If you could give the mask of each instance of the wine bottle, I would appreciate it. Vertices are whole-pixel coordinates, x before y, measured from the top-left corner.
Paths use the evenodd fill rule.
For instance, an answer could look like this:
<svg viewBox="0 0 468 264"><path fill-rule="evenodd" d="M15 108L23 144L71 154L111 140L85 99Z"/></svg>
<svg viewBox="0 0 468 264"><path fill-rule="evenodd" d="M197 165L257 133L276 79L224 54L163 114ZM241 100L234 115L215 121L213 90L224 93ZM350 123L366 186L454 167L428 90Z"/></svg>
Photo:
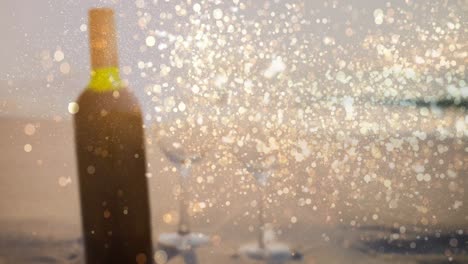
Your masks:
<svg viewBox="0 0 468 264"><path fill-rule="evenodd" d="M80 196L86 260L87 264L151 263L152 255L150 216L146 170L142 116L137 100L128 88L124 87L119 76L116 34L113 11L105 8L89 10L89 31L92 69L90 82L77 101L80 110L74 116L76 150L78 163Z"/></svg>

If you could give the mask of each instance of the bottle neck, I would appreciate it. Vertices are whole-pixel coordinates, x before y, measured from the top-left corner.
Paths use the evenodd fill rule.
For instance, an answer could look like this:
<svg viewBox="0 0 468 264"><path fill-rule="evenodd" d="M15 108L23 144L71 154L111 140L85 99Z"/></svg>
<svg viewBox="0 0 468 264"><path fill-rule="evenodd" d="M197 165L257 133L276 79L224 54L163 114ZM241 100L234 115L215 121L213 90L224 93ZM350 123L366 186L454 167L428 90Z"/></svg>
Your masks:
<svg viewBox="0 0 468 264"><path fill-rule="evenodd" d="M120 78L119 71L118 67L106 67L102 68L92 69L91 74L90 81L88 85L88 89L97 92L104 92L118 90L122 87L122 82Z"/></svg>
<svg viewBox="0 0 468 264"><path fill-rule="evenodd" d="M119 76L118 62L117 41L114 19L114 14L111 9L103 8L99 8L95 9L91 9L89 13L89 34L90 42L91 64L91 79L88 88L97 92L103 92L115 90L121 88L121 80Z"/></svg>

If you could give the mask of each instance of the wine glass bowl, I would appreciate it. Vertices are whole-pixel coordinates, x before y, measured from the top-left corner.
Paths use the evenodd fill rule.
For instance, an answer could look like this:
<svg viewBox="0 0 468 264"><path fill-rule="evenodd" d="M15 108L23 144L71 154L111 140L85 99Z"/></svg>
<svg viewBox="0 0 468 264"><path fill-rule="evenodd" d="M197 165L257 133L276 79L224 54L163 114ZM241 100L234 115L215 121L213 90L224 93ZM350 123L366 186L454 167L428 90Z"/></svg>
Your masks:
<svg viewBox="0 0 468 264"><path fill-rule="evenodd" d="M158 122L155 126L157 143L160 149L170 162L176 165L181 164L189 165L201 161L204 156L214 147L214 143L216 136L214 125L211 118L204 114L199 113L197 114L187 114L171 119L164 120L163 122Z"/></svg>
<svg viewBox="0 0 468 264"><path fill-rule="evenodd" d="M266 186L269 178L274 170L278 168L280 159L280 151L278 142L274 136L267 130L262 127L262 123L258 122L242 122L236 130L231 132L229 141L231 141L232 153L248 172L253 175L256 180L256 182L262 186Z"/></svg>
<svg viewBox="0 0 468 264"><path fill-rule="evenodd" d="M161 107L161 109L165 109L157 119L154 125L154 132L157 145L166 158L177 170L179 177L180 190L179 195L179 220L177 232L160 234L158 241L161 246L170 248L182 256L189 254L195 254L193 250L198 247L209 243L209 237L201 233L193 233L190 227L190 216L188 212L190 203L188 181L191 175L191 169L195 164L199 164L216 145L218 133L216 112L212 109L201 105L194 100L189 102L180 103L177 108L168 107L168 108Z"/></svg>
<svg viewBox="0 0 468 264"><path fill-rule="evenodd" d="M209 145L194 145L193 143L199 139L193 138L193 132L189 130L183 131L181 127L175 128L170 124L161 123L157 132L157 143L161 151L168 160L178 168L189 167L198 162L201 161L204 156L209 150Z"/></svg>

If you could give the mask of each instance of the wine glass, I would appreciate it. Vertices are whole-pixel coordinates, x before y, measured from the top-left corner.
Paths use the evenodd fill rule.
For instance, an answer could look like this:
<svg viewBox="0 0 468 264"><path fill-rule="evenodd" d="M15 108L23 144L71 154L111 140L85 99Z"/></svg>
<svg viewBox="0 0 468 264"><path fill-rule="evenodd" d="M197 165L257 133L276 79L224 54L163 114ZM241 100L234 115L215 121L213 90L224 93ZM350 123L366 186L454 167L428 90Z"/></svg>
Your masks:
<svg viewBox="0 0 468 264"><path fill-rule="evenodd" d="M219 132L216 127L218 116L214 108L204 107L199 103L179 101L178 105L173 102L169 103L167 107L162 107L154 128L156 136L156 141L161 151L177 170L178 174L180 187L179 208L179 218L178 229L176 233L164 233L159 236L159 243L167 247L175 248L179 254L191 259L195 257L193 249L197 247L208 243L209 239L204 233L191 233L189 214L189 200L188 181L192 174L192 167L201 162L208 152L212 150L216 144Z"/></svg>
<svg viewBox="0 0 468 264"><path fill-rule="evenodd" d="M264 234L265 218L264 214L266 190L265 190L274 171L280 164L281 155L280 151L280 147L273 131L267 129L262 121L262 115L256 115L248 117L245 121L240 121L236 129L231 131L225 138L225 142L230 142L232 153L236 158L255 179L259 192L258 231L258 244L260 248L264 248Z"/></svg>
<svg viewBox="0 0 468 264"><path fill-rule="evenodd" d="M303 133L294 118L296 113L291 110L280 118L270 109L261 107L256 109L252 108L247 114L237 119L238 121L234 127L227 135L223 137L223 141L233 155L255 179L259 197L258 210L258 235L256 243L243 244L232 257L236 258L242 256L252 260L263 261L267 263L283 263L288 260L300 260L304 257L301 252L294 250L288 245L277 240L273 228L265 220L265 211L267 188L269 183L277 171L282 176L293 177L288 171L297 163L303 160L308 154L303 150L299 150L301 140Z"/></svg>

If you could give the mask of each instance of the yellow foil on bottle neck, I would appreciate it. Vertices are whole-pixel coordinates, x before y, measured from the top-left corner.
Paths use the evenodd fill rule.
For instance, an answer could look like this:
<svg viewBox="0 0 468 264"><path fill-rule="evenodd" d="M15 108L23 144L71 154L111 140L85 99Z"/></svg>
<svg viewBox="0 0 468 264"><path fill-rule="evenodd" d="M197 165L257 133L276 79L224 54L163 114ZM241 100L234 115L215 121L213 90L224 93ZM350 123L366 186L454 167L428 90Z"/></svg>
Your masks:
<svg viewBox="0 0 468 264"><path fill-rule="evenodd" d="M88 85L88 89L97 92L104 92L117 90L122 88L122 82L120 78L119 71L118 67L108 67L102 68L95 69L91 71L91 77L90 81Z"/></svg>

